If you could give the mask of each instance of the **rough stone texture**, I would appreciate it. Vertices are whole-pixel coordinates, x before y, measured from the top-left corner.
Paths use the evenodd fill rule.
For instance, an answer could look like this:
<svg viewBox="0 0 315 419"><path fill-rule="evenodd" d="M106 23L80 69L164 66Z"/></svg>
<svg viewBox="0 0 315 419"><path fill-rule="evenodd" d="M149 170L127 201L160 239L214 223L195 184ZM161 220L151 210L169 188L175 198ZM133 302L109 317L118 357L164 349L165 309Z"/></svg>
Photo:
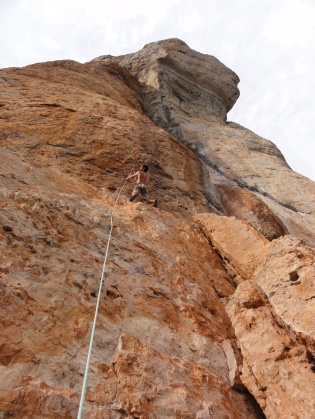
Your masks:
<svg viewBox="0 0 315 419"><path fill-rule="evenodd" d="M149 44L136 53L119 57L105 56L99 57L92 61L101 62L115 61L135 75L143 87L144 102L146 111L156 123L174 134L181 133L181 124L187 122L187 117L207 120L211 116L222 120L226 118L226 114L233 106L239 96L239 91L237 87L239 80L238 76L213 56L208 56L192 50L182 41L178 39L171 39Z"/></svg>
<svg viewBox="0 0 315 419"><path fill-rule="evenodd" d="M152 187L156 189L157 197L162 200L164 209L178 208L181 210L200 211L207 208L202 193L201 171L195 154L153 123L142 111L137 81L122 68L116 64L88 63L83 65L72 61L59 61L41 64L37 64L20 69L1 70L1 130L0 145L18 153L22 157L28 158L35 167L54 167L72 175L77 176L98 188L104 188L107 193L116 192L133 166L138 170L138 166L145 160L151 166L153 177ZM172 164L172 160L179 160L175 168Z"/></svg>
<svg viewBox="0 0 315 419"><path fill-rule="evenodd" d="M260 404L268 418L286 417L301 418L310 418L314 416L315 403L314 399L315 377L314 371L315 367L314 359L297 335L293 333L276 315L273 308L254 282L245 281L239 286L228 306L228 310L242 351L243 359L242 380Z"/></svg>
<svg viewBox="0 0 315 419"><path fill-rule="evenodd" d="M315 247L315 235L314 216L305 213L297 212L290 210L291 209L280 206L273 200L269 198L264 196L260 196L261 200L265 202L276 217L279 217L286 226L291 235L301 238L310 246Z"/></svg>
<svg viewBox="0 0 315 419"><path fill-rule="evenodd" d="M245 189L244 189L226 184L218 185L218 188L222 204L228 216L234 216L238 219L247 221L261 234L270 240L272 240L281 236L288 234L288 230L283 223L259 197Z"/></svg>
<svg viewBox="0 0 315 419"><path fill-rule="evenodd" d="M244 391L239 375L241 359L233 331L222 301L234 292L234 286L220 259L190 215L208 210L203 197L202 174L198 159L190 150L156 125L143 114L136 82L114 64L115 76L111 65L56 62L3 71L2 141L1 192L1 366L6 382L1 384L0 403L2 415L21 418L76 417L98 287L109 230L108 214L111 210L118 190L133 164L148 161L152 170L151 193L161 201L162 208L155 209L140 203L131 204L127 201L133 185L127 185L116 207L113 235L92 356L84 414L94 418L121 417L208 417L215 411L236 418L257 417L252 401ZM143 346L145 354L139 349L125 348L126 339L138 347ZM139 375L146 377L143 385L137 381ZM127 362L129 358L139 360L139 365ZM96 72L103 81L99 84L94 79ZM113 90L121 93L116 97L110 95Z"/></svg>
<svg viewBox="0 0 315 419"><path fill-rule="evenodd" d="M241 373L241 380L254 396L259 403L267 417L313 417L315 405L314 400L315 376L315 328L314 275L315 253L314 249L304 245L301 241L290 236L282 237L269 243L266 239L257 237L258 233L247 222L236 220L232 217L220 217L214 214L204 214L195 216L213 244L234 273L234 278L242 278L235 292L227 305L227 310L232 322L240 347L243 358L243 365Z"/></svg>
<svg viewBox="0 0 315 419"><path fill-rule="evenodd" d="M286 239L278 240L270 244L264 261L256 272L256 281L258 285L268 297L270 302L276 313L286 325L298 335L307 346L310 352L315 356L315 265L315 250L305 245L301 242L292 237L287 237Z"/></svg>
<svg viewBox="0 0 315 419"><path fill-rule="evenodd" d="M128 182L117 204L113 222L113 234L101 297L83 417L112 419L129 418L245 418L278 417L312 417L314 409L314 250L302 243L314 244L313 183L291 171L274 145L238 125L225 122L226 114L238 97L237 76L214 58L193 51L178 39L147 45L141 52L120 58L104 57L87 64L65 61L37 64L28 67L0 70L0 151L1 155L0 184L1 201L0 224L0 416L28 419L76 418L96 301L110 226L110 214L117 195L131 169L145 162L151 167L150 197L159 199L159 208L128 201L133 185Z"/></svg>
<svg viewBox="0 0 315 419"><path fill-rule="evenodd" d="M108 368L103 365L101 370L107 379L106 383L97 387L93 393L89 392L87 398L101 404L110 399L116 399L109 414L109 418L136 417L178 418L185 417L208 418L212 417L221 418L242 418L253 417L254 413L246 404L241 393L231 392L228 384L221 380L207 369L189 360L170 356L153 348L144 341L124 333L119 340L112 367ZM108 385L108 380L113 380L113 386Z"/></svg>
<svg viewBox="0 0 315 419"><path fill-rule="evenodd" d="M44 382L33 378L29 375L25 375L11 369L1 366L0 369L1 373L0 390L1 397L0 404L1 417L5 418L9 417L20 418L43 418L43 419L55 417L62 418L75 417L77 409L76 397L76 393L67 389L56 388L48 385Z"/></svg>
<svg viewBox="0 0 315 419"><path fill-rule="evenodd" d="M251 278L261 259L264 254L268 240L262 236L250 225L246 222L234 219L236 217L222 217L215 214L201 214L194 217L199 223L205 233L209 238L213 246L230 267L233 268L234 276L238 276L238 281Z"/></svg>
<svg viewBox="0 0 315 419"><path fill-rule="evenodd" d="M118 62L136 76L141 84L146 112L153 120L191 148L203 162L204 182L207 198L210 204L221 214L227 212L217 190L216 185L228 184L241 187L253 192L261 199L268 197L273 201L274 213L282 222L289 233L297 235L315 247L314 237L315 229L315 183L290 169L281 153L274 144L235 123L226 123L227 113L233 106L239 94L237 84L239 80L237 76L214 57L193 51L184 43L176 38L146 45L140 52L119 57L104 56L96 58L97 62ZM305 218L308 214L312 215L309 228L305 228ZM287 208L295 223L287 222Z"/></svg>
<svg viewBox="0 0 315 419"><path fill-rule="evenodd" d="M237 393L230 386L230 372L225 353L227 340L235 347L234 334L217 293L226 297L235 291L220 260L196 225L184 217L138 204L130 205L126 197L122 197L117 209L111 251L106 277L106 284L101 301L99 322L95 340L89 383L86 411L98 417L107 417L124 398L116 396L117 382L123 388L128 387L129 377L138 376L132 363L122 376L111 369L117 355L117 343L123 334L130 334L132 339L144 339L147 346L163 354L164 367L150 378L150 394L158 394L159 383L166 380L166 371L175 362L184 362L183 371L193 367L219 384L218 400L208 396L206 405L201 400L190 404L189 399L200 391L200 381L192 382L187 376L186 392L179 391L178 397L181 401L171 410L168 403L178 379L169 374L170 385L164 386L161 401L149 403L150 408L140 402L148 391L147 387L132 387L135 393L129 392L130 405L124 400L124 408L131 416L138 402L142 417L147 417L152 409L158 417L167 417L166 410L170 409L169 417L182 414L193 415L202 410L230 409L232 417L254 417L250 405L246 407L246 396ZM51 412L62 417L73 417L73 398L77 402L83 372L102 261L108 233L108 219L101 215L113 202L113 197L102 196L87 185L88 201L79 195L64 193L61 186L69 182L66 174L61 181L59 177L48 176L53 169L46 169L48 180L45 186L43 178L40 186L30 185L19 177L18 165L27 171L27 164L22 165L15 153L4 152L10 165L0 180L9 181L2 191L2 227L1 240L4 251L1 267L1 317L2 321L1 360L5 375L15 370L18 382L27 380L30 394L35 394L41 381L65 398L69 389L72 402L65 401L51 405ZM22 385L0 392L3 411L14 413L18 410L32 417L46 417L46 398L42 397L32 406L24 404ZM40 169L33 168L34 179L38 179ZM224 389L224 406L218 402ZM236 350L234 363L240 363ZM77 190L83 181L77 180ZM54 192L59 186L62 192ZM4 402L9 398L11 405ZM212 384L207 391L211 393Z"/></svg>

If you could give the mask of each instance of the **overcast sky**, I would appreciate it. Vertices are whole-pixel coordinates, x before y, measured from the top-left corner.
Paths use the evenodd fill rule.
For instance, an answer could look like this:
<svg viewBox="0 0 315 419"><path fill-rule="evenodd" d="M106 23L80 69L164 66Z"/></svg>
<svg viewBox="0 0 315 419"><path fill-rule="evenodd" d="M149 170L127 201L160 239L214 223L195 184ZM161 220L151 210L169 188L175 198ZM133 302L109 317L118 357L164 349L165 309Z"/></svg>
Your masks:
<svg viewBox="0 0 315 419"><path fill-rule="evenodd" d="M227 119L236 122L275 143L284 155L292 169L315 181L315 148L313 122L315 115L315 101L313 97L315 90L315 0L109 0L0 0L0 68L26 65L50 60L69 59L85 62L104 54L120 55L137 51L148 43L172 37L180 38L192 48L200 52L214 56L238 74L241 80L239 86L241 95Z"/></svg>

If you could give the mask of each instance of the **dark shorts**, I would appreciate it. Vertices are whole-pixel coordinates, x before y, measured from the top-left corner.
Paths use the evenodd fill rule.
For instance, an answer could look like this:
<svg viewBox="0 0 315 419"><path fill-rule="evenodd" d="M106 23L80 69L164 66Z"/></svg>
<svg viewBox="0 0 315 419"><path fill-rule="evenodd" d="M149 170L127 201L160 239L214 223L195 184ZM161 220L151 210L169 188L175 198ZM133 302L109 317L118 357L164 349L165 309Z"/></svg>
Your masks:
<svg viewBox="0 0 315 419"><path fill-rule="evenodd" d="M136 185L133 190L132 196L138 195L140 194L142 196L143 200L148 201L148 193L147 189L145 185L141 183L140 183Z"/></svg>

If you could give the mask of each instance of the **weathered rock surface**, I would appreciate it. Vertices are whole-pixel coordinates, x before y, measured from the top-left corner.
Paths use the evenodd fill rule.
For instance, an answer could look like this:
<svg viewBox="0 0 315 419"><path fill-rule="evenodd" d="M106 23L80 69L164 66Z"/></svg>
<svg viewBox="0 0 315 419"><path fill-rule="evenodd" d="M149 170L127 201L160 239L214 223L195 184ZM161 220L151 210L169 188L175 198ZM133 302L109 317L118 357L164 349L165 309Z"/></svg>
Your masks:
<svg viewBox="0 0 315 419"><path fill-rule="evenodd" d="M314 250L303 243L314 244L313 183L291 171L274 145L236 124L226 123L226 114L238 98L237 76L214 58L193 51L178 39L148 45L138 53L116 58L105 56L87 64L65 61L37 64L23 68L0 70L0 151L2 159L0 174L1 211L0 216L0 371L0 417L31 418L75 418L77 412L96 301L110 226L110 215L117 195L131 169L145 162L149 164L152 176L148 192L161 203L157 209L139 202L130 204L131 183L124 188L116 207L113 232L101 298L84 408L84 417L117 419L122 418L245 418L276 417L312 417L314 409Z"/></svg>
<svg viewBox="0 0 315 419"><path fill-rule="evenodd" d="M250 279L261 259L264 254L268 240L263 237L250 225L246 222L234 219L236 217L221 217L215 214L202 214L194 216L200 225L214 247L233 270L234 274L239 276L238 281Z"/></svg>
<svg viewBox="0 0 315 419"><path fill-rule="evenodd" d="M315 356L315 287L315 249L305 246L302 242L290 237L272 242L268 247L268 251L263 262L255 274L257 284L267 296L276 313L285 323L291 329L306 343L311 353Z"/></svg>
<svg viewBox="0 0 315 419"><path fill-rule="evenodd" d="M256 417L251 401L246 394L238 393L233 387L241 387L239 375L240 355L236 347L235 337L221 299L234 293L234 287L219 258L189 214L208 210L203 197L202 176L197 157L186 147L158 127L142 113L137 92L122 89L121 75L118 70L117 87L126 96L116 99L105 95L114 88L111 67L98 64L79 65L71 62L57 62L4 71L5 100L3 126L1 184L1 243L3 258L1 263L2 311L1 359L4 377L14 373L15 380L0 393L0 407L5 414L20 417L49 417L48 404L51 416L74 417L77 408L103 258L109 230L109 219L103 215L111 210L115 197L112 192L121 186L133 163L148 162L152 168L154 192L163 203L161 211L137 203L131 206L126 196L132 190L128 185L116 209L114 230L92 360L85 412L93 417L150 416L151 412L157 417L203 416L221 409L233 417ZM138 375L133 364L122 366L120 343L125 335L132 342L141 341L160 361L148 360L148 365L161 364L153 375L148 368L150 385L136 385ZM94 74L96 70L104 75L104 86L95 92ZM23 396L25 391L39 400L32 405ZM185 381L166 370L175 370L178 364ZM189 378L187 371L196 368L196 379ZM140 353L129 350L131 357L144 357ZM38 393L37 386L48 386L44 393ZM64 79L67 78L67 92L63 97ZM201 386L208 396L202 397ZM175 406L168 404L175 397ZM178 388L176 398L173 394L174 388ZM22 91L24 99L17 100ZM130 386L127 400L124 395Z"/></svg>
<svg viewBox="0 0 315 419"><path fill-rule="evenodd" d="M313 417L314 408L315 372L315 328L314 275L315 251L291 236L282 237L269 243L266 239L255 237L258 233L246 222L211 214L203 214L196 217L211 241L234 272L234 280L238 279L238 287L227 305L227 310L232 322L243 356L242 381L251 392L259 403L267 417Z"/></svg>
<svg viewBox="0 0 315 419"><path fill-rule="evenodd" d="M273 307L255 283L246 281L239 286L228 307L229 313L242 351L243 359L242 380L252 393L263 409L267 417L274 418L279 417L310 418L314 416L314 390L315 386L314 359L306 347L296 334L291 331L276 315Z"/></svg>
<svg viewBox="0 0 315 419"><path fill-rule="evenodd" d="M284 224L280 230L295 234L307 241L310 245L315 246L315 225L314 221L315 209L315 183L290 169L281 153L273 143L234 123L226 123L227 113L233 106L239 94L237 84L239 80L238 76L213 57L193 51L184 43L176 38L147 45L139 52L119 57L104 56L96 58L97 62L107 62L115 60L137 77L141 85L145 108L148 114L154 121L190 147L196 153L203 163L204 184L208 201L220 213L229 215L230 207L220 200L219 188L227 184L231 187L241 187L249 192L253 192L262 200L266 197L273 201L272 213ZM309 214L313 215L305 226L305 217Z"/></svg>
<svg viewBox="0 0 315 419"><path fill-rule="evenodd" d="M267 204L254 194L245 189L227 184L218 185L218 190L220 194L220 198L227 216L235 216L237 219L247 221L261 234L270 240L280 237L284 235L288 234L288 230L280 219L275 215Z"/></svg>
<svg viewBox="0 0 315 419"><path fill-rule="evenodd" d="M120 417L138 412L145 418L152 412L159 417L176 417L184 414L194 415L201 411L218 412L221 408L234 417L255 417L246 395L238 394L232 387L240 360L236 348L234 358L235 365L232 378L226 352L236 346L234 334L222 303L218 297L232 295L234 288L220 260L194 222L187 223L186 217L147 207L140 203L131 206L124 196L117 208L111 254L106 276L106 284L101 302L99 324L96 335L87 396L87 410L96 417ZM14 182L8 182L2 196L2 246L4 251L1 269L2 304L2 320L1 361L5 376L14 370L17 382L28 382L28 393L36 395L38 383L53 388L58 394L58 398L49 391L31 406L23 398L24 385L6 387L0 395L0 405L3 411L22 417L46 417L48 404L52 412L62 417L73 417L74 402L78 400L89 336L89 326L92 319L102 261L108 233L108 219L101 214L113 203L113 196L101 195L87 184L88 200L79 195L64 192L61 185L68 184L67 174L63 178L63 183L59 185L59 176L52 180L55 169L46 169L47 183L36 187L19 178L18 165L27 172L27 163L22 164L13 153L4 152L9 164L1 179L10 180L15 176ZM154 361L157 369L153 375L149 359L147 368L140 362L143 356L137 353L128 357L139 359L141 373L134 370L136 364L122 360L118 343L126 333L132 343L151 349L161 361ZM187 375L186 382L172 373L177 364L184 375L191 369L197 369L195 381ZM136 385L139 373L151 385ZM40 178L36 172L43 169L32 168L34 179ZM195 402L188 401L195 393L200 395ZM170 408L169 401L175 397L176 404ZM202 386L208 397L199 394ZM76 185L78 190L82 182L79 178ZM173 388L177 388L177 397L173 395ZM60 186L61 193L54 192ZM136 381L129 382L134 375Z"/></svg>
<svg viewBox="0 0 315 419"><path fill-rule="evenodd" d="M152 119L176 136L181 133L181 124L187 122L187 117L206 121L209 117L214 117L225 121L227 112L232 108L239 96L239 91L237 87L239 80L238 76L213 56L207 56L192 50L182 41L178 39L170 39L146 45L140 52L119 57L107 56L99 57L92 61L100 62L115 61L135 75L143 87L144 100L145 108Z"/></svg>
<svg viewBox="0 0 315 419"><path fill-rule="evenodd" d="M122 179L127 176L133 165L137 168L144 161L148 161L153 173L153 182L158 198L162 199L164 208L178 208L182 210L199 211L208 207L202 194L201 170L195 154L153 123L141 110L140 94L137 88L137 81L122 68L114 64L88 63L84 65L70 61L59 61L29 66L21 69L1 70L1 132L0 145L17 152L22 157L28 158L35 167L54 167L82 179L99 188L104 188L109 194L121 186ZM178 163L176 167L171 163L178 158Z"/></svg>

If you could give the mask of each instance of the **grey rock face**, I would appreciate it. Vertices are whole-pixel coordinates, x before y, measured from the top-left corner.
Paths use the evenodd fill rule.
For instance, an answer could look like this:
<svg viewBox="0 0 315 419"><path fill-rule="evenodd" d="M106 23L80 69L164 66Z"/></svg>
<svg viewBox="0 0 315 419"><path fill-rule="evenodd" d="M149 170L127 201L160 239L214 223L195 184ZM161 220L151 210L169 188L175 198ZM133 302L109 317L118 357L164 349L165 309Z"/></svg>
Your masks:
<svg viewBox="0 0 315 419"><path fill-rule="evenodd" d="M103 56L96 58L97 61L115 61L127 69L138 78L143 88L143 100L147 112L155 122L176 136L180 135L180 126L187 118L203 118L214 117L222 120L226 120L226 114L233 106L240 94L237 86L239 79L237 75L214 57L191 50L184 42L178 39L170 39L146 45L143 49L138 52L119 57Z"/></svg>
<svg viewBox="0 0 315 419"><path fill-rule="evenodd" d="M145 111L153 121L190 147L198 156L202 164L206 196L211 210L220 214L227 214L216 185L227 185L243 188L254 194L268 205L276 216L283 222L288 232L306 240L308 244L314 245L315 227L315 183L291 170L280 151L272 142L233 122L226 122L228 112L233 106L240 94L237 86L239 77L214 57L194 51L183 42L177 39L170 39L146 45L143 49L135 53L118 57L104 56L96 58L97 61L116 61L137 77L141 85Z"/></svg>

